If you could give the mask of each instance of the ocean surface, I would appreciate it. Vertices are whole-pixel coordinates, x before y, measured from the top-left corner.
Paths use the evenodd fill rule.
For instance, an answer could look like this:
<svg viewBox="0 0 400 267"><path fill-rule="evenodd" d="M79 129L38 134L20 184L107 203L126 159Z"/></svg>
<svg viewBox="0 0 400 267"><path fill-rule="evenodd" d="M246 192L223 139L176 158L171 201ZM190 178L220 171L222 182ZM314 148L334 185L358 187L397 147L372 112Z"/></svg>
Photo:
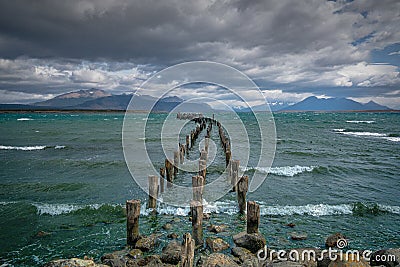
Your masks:
<svg viewBox="0 0 400 267"><path fill-rule="evenodd" d="M123 248L126 241L124 204L127 199L140 198L145 204L147 196L133 180L125 162L122 146L123 113L21 113L17 114L0 114L0 264L7 263L17 266L38 266L52 259L61 258L90 256L98 259L102 254ZM276 154L271 168L256 165L251 155L247 165L240 168L248 174L269 172L265 181L256 191L249 194L248 198L261 204L261 221L260 230L266 238L269 247L284 249L295 247L323 247L325 238L334 232L343 232L349 239L349 248L370 249L400 247L400 113L280 113L274 115L276 130ZM161 226L173 219L178 220L169 232L183 233L191 230L187 208L159 205L159 216L150 215L143 204L140 229L143 234L157 232L164 234L158 250L168 241ZM218 200L205 203L205 211L211 213L211 219L204 222L205 228L209 223L229 225L229 231L218 234L231 244L231 234L241 232L245 226L243 218L237 215L236 198L235 193L229 193ZM157 132L166 115L162 114L133 114L133 118L139 123L146 123L149 134L145 140L153 164L157 169L163 165L165 154L157 152L160 140ZM252 148L256 150L262 141L257 134L255 118L243 112L239 117L246 126ZM208 168L207 179L211 181L225 170L223 153L218 149L213 164ZM190 185L192 174L181 172L176 179L177 184ZM294 232L307 234L308 238L303 241L292 241L290 235ZM195 126L192 121L181 131L182 139ZM212 137L219 148L218 132L214 126ZM286 227L287 223L295 223L295 228ZM228 114L217 114L216 120L220 116L231 116ZM195 149L189 157L196 157ZM205 238L211 234L204 230ZM198 141L204 138L204 130Z"/></svg>

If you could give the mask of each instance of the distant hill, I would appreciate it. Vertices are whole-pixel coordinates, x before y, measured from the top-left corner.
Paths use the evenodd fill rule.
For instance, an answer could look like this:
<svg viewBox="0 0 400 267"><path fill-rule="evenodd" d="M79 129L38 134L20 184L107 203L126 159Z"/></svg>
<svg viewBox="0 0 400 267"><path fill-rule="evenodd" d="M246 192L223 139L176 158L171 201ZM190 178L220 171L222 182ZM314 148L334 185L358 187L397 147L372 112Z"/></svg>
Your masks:
<svg viewBox="0 0 400 267"><path fill-rule="evenodd" d="M281 111L351 111L384 110L391 110L387 107L379 104L373 101L363 104L353 100L345 98L318 98L314 96L311 96L295 104L280 110Z"/></svg>
<svg viewBox="0 0 400 267"><path fill-rule="evenodd" d="M56 107L60 108L61 107L67 107L79 105L84 103L84 102L99 98L111 96L111 94L103 90L97 89L90 89L86 90L81 90L62 94L51 99L44 101L34 103L33 105L37 106Z"/></svg>
<svg viewBox="0 0 400 267"><path fill-rule="evenodd" d="M18 110L50 109L57 110L126 110L133 96L132 94L128 94L114 95L110 94L105 91L97 89L89 89L71 92L57 96L51 99L31 104L32 105L13 105L15 106L5 105L1 106L0 109L5 110L17 109ZM212 108L207 103L184 103L184 100L176 96L169 96L159 99L146 95L135 95L135 100L133 108L138 111L149 111L151 108L153 111L164 112L168 112L177 107L176 112L211 112Z"/></svg>

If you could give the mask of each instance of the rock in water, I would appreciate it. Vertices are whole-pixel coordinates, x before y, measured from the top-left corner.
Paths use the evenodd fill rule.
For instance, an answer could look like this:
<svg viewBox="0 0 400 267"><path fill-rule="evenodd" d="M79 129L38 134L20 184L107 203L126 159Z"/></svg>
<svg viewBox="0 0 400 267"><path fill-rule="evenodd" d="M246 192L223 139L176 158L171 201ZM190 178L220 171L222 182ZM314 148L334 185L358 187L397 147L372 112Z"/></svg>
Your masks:
<svg viewBox="0 0 400 267"><path fill-rule="evenodd" d="M154 249L156 246L158 242L158 236L155 234L151 234L150 236L139 239L136 243L135 248L139 249L146 252Z"/></svg>
<svg viewBox="0 0 400 267"><path fill-rule="evenodd" d="M174 264L175 265L179 263L181 259L181 244L178 242L174 240L168 244L168 245L163 248L161 256L161 261L164 263Z"/></svg>
<svg viewBox="0 0 400 267"><path fill-rule="evenodd" d="M292 232L294 233L290 233L290 236L292 240L306 240L308 237L306 233L300 233Z"/></svg>
<svg viewBox="0 0 400 267"><path fill-rule="evenodd" d="M92 261L94 260L89 260L74 258L70 258L72 259L62 259L51 261L45 264L44 267L90 267L107 267L107 265L100 264L96 264Z"/></svg>
<svg viewBox="0 0 400 267"><path fill-rule="evenodd" d="M337 260L333 261L332 260L328 266L329 267L369 267L370 265L364 260L362 256L361 255L358 260L357 258L358 257L354 254L348 254L349 257L347 259L345 256L343 260L340 260L340 256Z"/></svg>
<svg viewBox="0 0 400 267"><path fill-rule="evenodd" d="M260 249L264 248L266 244L266 241L264 237L259 233L247 234L246 232L242 232L238 234L233 236L233 240L234 242L237 246L245 248L249 250L253 253L257 253Z"/></svg>
<svg viewBox="0 0 400 267"><path fill-rule="evenodd" d="M212 225L208 226L208 230L211 232L218 233L225 231L228 226L223 224L221 225Z"/></svg>
<svg viewBox="0 0 400 267"><path fill-rule="evenodd" d="M336 234L331 235L326 239L325 246L328 247L332 247L332 248L337 246L337 244L338 240L342 239L346 240L346 238L343 234L339 233L334 233Z"/></svg>
<svg viewBox="0 0 400 267"><path fill-rule="evenodd" d="M220 238L214 238L208 237L206 240L207 247L209 247L212 252L219 252L223 250L227 249L230 247L229 244L222 239Z"/></svg>
<svg viewBox="0 0 400 267"><path fill-rule="evenodd" d="M248 263L249 259L250 261L254 261L254 260L258 261L255 255L252 254L248 249L241 247L235 247L231 249L231 254L236 257L239 258L240 262L244 263L246 260Z"/></svg>
<svg viewBox="0 0 400 267"><path fill-rule="evenodd" d="M235 267L239 266L232 258L226 255L219 253L214 253L204 259L202 256L198 261L196 266L205 267Z"/></svg>

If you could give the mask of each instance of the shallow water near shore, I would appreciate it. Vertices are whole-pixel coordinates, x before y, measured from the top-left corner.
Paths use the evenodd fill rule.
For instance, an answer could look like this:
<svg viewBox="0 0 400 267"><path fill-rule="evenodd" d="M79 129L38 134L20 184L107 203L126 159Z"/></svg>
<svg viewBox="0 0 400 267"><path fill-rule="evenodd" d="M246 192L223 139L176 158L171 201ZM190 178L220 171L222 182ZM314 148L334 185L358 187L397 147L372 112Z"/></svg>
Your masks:
<svg viewBox="0 0 400 267"><path fill-rule="evenodd" d="M124 204L127 199L138 198L146 202L146 194L133 181L125 163L121 141L121 133L124 113L20 113L16 114L0 114L0 153L1 157L0 180L0 264L8 263L20 266L36 266L55 258L91 256L97 259L104 253L120 249L125 245L125 225ZM254 157L250 156L249 165L240 167L249 174L256 172L269 172L268 177L257 191L249 194L248 198L261 204L261 221L260 230L266 238L268 246L280 249L311 246L322 247L327 236L335 232L341 232L348 236L351 249L371 249L400 247L400 179L399 175L400 157L400 113L280 113L274 115L277 135L276 154L272 167L256 166ZM205 210L211 213L211 219L204 222L205 226L211 223L229 225L228 231L217 234L232 244L231 235L244 229L245 223L237 213L235 193L230 193L217 201L205 203ZM159 216L152 216L142 207L141 232L145 234L153 232L167 233L161 226L175 218L179 218L170 231L180 234L191 230L187 208L173 207L161 204L158 208ZM224 169L224 157L217 151L214 165L208 168L207 179L212 180L219 176ZM149 122L155 133L166 114L152 114L148 121L145 114L133 114L138 123ZM252 146L256 147L261 142L251 127L255 127L254 118L244 113L239 116L249 128L248 134ZM153 164L157 167L161 167L166 156L150 151ZM187 185L191 183L191 174L180 173L176 179L176 184ZM307 241L294 241L289 238L292 232L307 233ZM146 143L149 148L156 146L160 139L155 135L146 136ZM218 134L214 128L212 136L219 145ZM287 223L295 223L295 228L286 227ZM167 240L164 235L159 251ZM188 130L194 127L193 123L188 125ZM205 237L211 234L205 229Z"/></svg>

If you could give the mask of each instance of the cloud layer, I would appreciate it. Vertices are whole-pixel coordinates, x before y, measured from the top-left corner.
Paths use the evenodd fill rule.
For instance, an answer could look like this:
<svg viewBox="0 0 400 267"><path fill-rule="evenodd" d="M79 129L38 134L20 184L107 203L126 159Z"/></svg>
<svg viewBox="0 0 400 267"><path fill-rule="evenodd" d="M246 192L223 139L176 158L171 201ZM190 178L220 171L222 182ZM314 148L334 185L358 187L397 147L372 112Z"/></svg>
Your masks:
<svg viewBox="0 0 400 267"><path fill-rule="evenodd" d="M382 58L372 60L375 51L384 51L388 57L400 58L400 2L387 0L377 1L292 1L286 0L264 1L188 1L171 0L167 1L86 1L17 1L0 1L0 91L30 94L33 99L76 89L96 87L116 92L131 91L150 75L166 66L191 60L210 60L224 63L237 68L253 78L263 90L276 90L270 92L282 92L281 99L309 95L346 96L357 98L380 97L392 105L400 104L398 91L400 84L399 64L388 63ZM1 93L0 102L8 102L11 98ZM21 100L28 101L26 94Z"/></svg>

